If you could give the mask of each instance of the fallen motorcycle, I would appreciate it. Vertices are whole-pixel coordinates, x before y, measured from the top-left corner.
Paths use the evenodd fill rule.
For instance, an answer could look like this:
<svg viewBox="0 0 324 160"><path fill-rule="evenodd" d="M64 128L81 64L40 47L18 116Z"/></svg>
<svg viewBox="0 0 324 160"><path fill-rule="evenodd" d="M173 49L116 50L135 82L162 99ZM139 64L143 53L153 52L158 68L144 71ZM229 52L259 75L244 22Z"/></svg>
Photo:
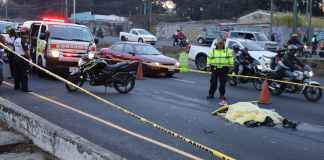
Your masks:
<svg viewBox="0 0 324 160"><path fill-rule="evenodd" d="M79 68L71 73L70 74L67 79L71 82L81 87L84 83L88 81L91 86L97 86L114 87L118 92L122 94L126 94L130 92L135 86L135 71L130 71L130 67L132 63L124 62L119 63L112 65L108 64L106 60L98 58L95 58L90 60L86 58L81 58L79 62ZM70 92L74 92L78 90L77 88L72 85L66 84L66 89Z"/></svg>

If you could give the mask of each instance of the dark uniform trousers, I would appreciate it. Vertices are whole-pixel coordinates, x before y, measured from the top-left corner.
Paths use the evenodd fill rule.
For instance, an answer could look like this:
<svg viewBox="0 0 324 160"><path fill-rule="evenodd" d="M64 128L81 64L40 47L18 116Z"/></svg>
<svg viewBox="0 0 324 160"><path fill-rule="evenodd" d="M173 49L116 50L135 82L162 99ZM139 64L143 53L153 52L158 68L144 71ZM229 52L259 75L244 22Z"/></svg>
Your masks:
<svg viewBox="0 0 324 160"><path fill-rule="evenodd" d="M25 61L19 57L15 55L13 61L14 59L14 65L13 69L14 77L14 84L15 84L14 88L17 90L21 88L23 91L27 91L29 90L28 85L28 72L30 68L30 67L29 63Z"/></svg>
<svg viewBox="0 0 324 160"><path fill-rule="evenodd" d="M228 77L229 67L225 67L221 68L212 67L212 72L210 81L210 85L209 96L211 96L213 97L217 89L218 85L218 80L219 82L219 89L220 97L224 97L225 95L226 89L225 91L226 85L226 84Z"/></svg>

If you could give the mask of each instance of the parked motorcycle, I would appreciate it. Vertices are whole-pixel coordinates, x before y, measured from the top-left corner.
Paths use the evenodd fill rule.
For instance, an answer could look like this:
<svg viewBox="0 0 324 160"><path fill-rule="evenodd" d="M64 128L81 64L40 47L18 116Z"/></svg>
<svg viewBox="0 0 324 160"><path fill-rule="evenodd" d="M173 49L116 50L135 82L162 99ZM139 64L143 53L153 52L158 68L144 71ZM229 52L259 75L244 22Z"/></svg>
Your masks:
<svg viewBox="0 0 324 160"><path fill-rule="evenodd" d="M322 96L322 89L313 87L300 85L283 83L270 81L269 84L269 90L272 95L278 96L284 93L303 94L306 99L311 102L316 102L320 100ZM314 74L310 66L305 66L303 70L294 71L293 74L294 79L290 79L292 78L287 76L280 79L280 80L293 82L296 83L315 86L320 86L320 83L317 82L310 79L314 76ZM277 76L277 73L272 73L271 79Z"/></svg>
<svg viewBox="0 0 324 160"><path fill-rule="evenodd" d="M108 64L106 60L98 58L91 59L81 58L79 62L79 69L72 72L67 79L71 82L81 87L84 83L88 81L91 86L97 86L114 87L118 92L122 94L126 94L130 92L134 88L135 84L135 71L130 71L132 63L124 62L119 63L112 65ZM69 92L73 92L77 91L77 88L71 85L65 84L66 88Z"/></svg>
<svg viewBox="0 0 324 160"><path fill-rule="evenodd" d="M262 87L262 82L264 82L260 79L255 79L240 77L238 77L234 76L237 74L234 72L232 72L232 75L234 75L229 77L229 84L232 86L236 86L239 84L243 84L252 83L255 89L260 91ZM252 64L245 66L245 67L242 74L244 76L250 76L259 77L263 77L263 74L261 70L259 69L262 69L260 64Z"/></svg>

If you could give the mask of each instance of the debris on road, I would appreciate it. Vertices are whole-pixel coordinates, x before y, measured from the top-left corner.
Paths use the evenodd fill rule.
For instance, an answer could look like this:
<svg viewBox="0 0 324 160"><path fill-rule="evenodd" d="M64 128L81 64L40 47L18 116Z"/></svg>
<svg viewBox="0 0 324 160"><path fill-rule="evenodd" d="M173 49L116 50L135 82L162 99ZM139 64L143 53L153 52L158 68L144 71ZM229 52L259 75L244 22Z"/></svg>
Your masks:
<svg viewBox="0 0 324 160"><path fill-rule="evenodd" d="M249 127L253 127L264 126L273 127L280 124L285 128L291 128L296 129L297 125L297 124L286 119L273 110L260 108L259 106L250 102L239 102L234 104L225 106L222 107L213 112L213 115L216 115L220 116L233 123L235 123Z"/></svg>

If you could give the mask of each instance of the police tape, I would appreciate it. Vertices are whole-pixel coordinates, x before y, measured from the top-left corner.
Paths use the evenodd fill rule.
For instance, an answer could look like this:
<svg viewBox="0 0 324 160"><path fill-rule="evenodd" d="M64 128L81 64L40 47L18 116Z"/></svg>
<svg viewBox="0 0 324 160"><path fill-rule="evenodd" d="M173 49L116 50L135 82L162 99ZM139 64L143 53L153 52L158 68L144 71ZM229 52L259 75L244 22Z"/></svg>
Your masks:
<svg viewBox="0 0 324 160"><path fill-rule="evenodd" d="M80 91L116 109L138 120L143 123L148 125L161 131L161 132L171 136L180 140L197 148L207 152L213 156L219 158L223 160L233 160L235 159L217 150L204 145L190 139L182 135L164 127L145 118L137 114L130 111L119 105L113 103L105 99L100 97L89 91L71 82L56 74L51 72L48 70L44 68L39 66L26 58L18 54L14 51L2 43L0 43L0 46L4 48L6 50L22 59L38 69L59 80L78 89Z"/></svg>

